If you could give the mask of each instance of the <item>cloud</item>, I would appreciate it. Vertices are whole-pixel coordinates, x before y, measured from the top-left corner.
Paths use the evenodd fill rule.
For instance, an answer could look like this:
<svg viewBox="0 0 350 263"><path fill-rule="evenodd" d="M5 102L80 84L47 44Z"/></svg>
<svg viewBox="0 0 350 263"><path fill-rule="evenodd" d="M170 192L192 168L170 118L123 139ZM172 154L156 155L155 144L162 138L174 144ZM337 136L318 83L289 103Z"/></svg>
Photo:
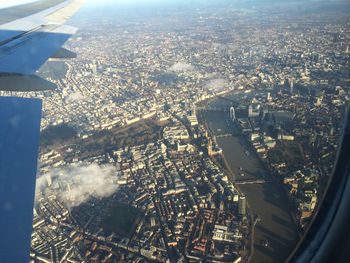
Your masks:
<svg viewBox="0 0 350 263"><path fill-rule="evenodd" d="M75 93L72 93L68 96L67 101L70 102L83 100L85 98L80 94L82 93L77 92L73 92Z"/></svg>
<svg viewBox="0 0 350 263"><path fill-rule="evenodd" d="M50 181L50 187L58 191L57 195L61 200L69 208L77 206L86 201L91 197L100 198L111 196L118 188L118 184L117 183L118 177L116 168L111 165L104 165L100 166L96 164L87 164L81 163L77 164L73 164L62 168L55 168L38 178L36 184L36 191L37 195L46 190Z"/></svg>
<svg viewBox="0 0 350 263"><path fill-rule="evenodd" d="M208 82L206 86L209 89L213 91L221 91L225 89L228 85L228 83L226 79L220 78L218 79L213 79Z"/></svg>
<svg viewBox="0 0 350 263"><path fill-rule="evenodd" d="M178 72L182 72L193 71L194 69L194 67L190 64L185 63L181 62L177 62L179 63L176 63L169 68L169 71Z"/></svg>
<svg viewBox="0 0 350 263"><path fill-rule="evenodd" d="M223 44L214 42L213 44L212 42L212 48L215 49L219 49L225 46Z"/></svg>

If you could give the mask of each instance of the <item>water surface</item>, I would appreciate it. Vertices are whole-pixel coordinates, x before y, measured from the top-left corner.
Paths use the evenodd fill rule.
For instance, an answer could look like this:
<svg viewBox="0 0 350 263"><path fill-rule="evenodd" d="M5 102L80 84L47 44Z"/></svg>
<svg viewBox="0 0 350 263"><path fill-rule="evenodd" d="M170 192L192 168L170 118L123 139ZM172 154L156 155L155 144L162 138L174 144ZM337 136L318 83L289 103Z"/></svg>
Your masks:
<svg viewBox="0 0 350 263"><path fill-rule="evenodd" d="M240 190L246 195L249 204L254 214L259 216L261 221L256 224L254 235L254 254L251 262L258 263L276 263L284 262L295 247L299 239L297 228L293 221L288 208L289 204L285 194L280 185L272 182L268 172L255 154L251 149L242 135L221 137L226 134L232 133L232 125L227 121L228 117L228 113L220 112L208 112L204 115L211 130L217 137L217 142L220 148L222 148L224 156L230 169L235 175L235 181L258 179L265 179L270 182L252 184L238 185ZM264 241L268 241L268 247L264 246ZM236 130L233 134L237 134ZM240 175L244 172L244 176Z"/></svg>

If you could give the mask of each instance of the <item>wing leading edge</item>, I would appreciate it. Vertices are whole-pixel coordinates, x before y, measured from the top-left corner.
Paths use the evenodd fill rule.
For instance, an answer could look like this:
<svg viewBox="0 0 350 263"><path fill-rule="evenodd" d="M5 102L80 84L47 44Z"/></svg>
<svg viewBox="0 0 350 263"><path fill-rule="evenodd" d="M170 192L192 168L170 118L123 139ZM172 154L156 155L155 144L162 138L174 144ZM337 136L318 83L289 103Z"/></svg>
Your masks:
<svg viewBox="0 0 350 263"><path fill-rule="evenodd" d="M23 77L37 81L38 77L34 75L35 71L41 67L49 57L62 58L66 58L75 57L74 53L60 47L77 31L77 28L63 24L81 7L82 2L69 0L33 15L0 25L0 90L21 91L43 90L52 89L53 85L47 85L44 80L40 82L38 86L33 87L33 85L23 86ZM11 82L8 82L10 76L21 76L17 82L16 78L11 78Z"/></svg>

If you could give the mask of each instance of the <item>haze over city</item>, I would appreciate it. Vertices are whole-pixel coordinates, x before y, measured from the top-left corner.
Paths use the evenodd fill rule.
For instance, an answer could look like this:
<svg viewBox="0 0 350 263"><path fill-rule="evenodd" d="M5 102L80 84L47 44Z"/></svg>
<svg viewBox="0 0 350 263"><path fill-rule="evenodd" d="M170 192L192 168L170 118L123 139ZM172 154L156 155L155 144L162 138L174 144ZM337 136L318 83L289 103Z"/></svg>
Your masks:
<svg viewBox="0 0 350 263"><path fill-rule="evenodd" d="M63 46L76 53L76 58L67 60L51 59L40 68L38 75L58 85L55 90L23 93L1 91L1 96L13 95L41 98L43 102L39 162L31 251L31 262L200 262L283 262L288 258L305 232L319 206L334 165L344 115L349 99L349 69L350 40L349 3L345 1L189 1L87 1L68 23L80 29Z"/></svg>

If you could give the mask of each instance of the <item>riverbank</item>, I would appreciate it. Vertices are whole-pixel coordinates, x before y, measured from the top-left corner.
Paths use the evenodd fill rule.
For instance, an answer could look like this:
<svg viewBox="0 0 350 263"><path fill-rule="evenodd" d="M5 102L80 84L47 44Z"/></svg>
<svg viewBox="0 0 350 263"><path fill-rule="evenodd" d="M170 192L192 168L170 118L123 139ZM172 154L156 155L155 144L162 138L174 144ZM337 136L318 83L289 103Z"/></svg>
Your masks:
<svg viewBox="0 0 350 263"><path fill-rule="evenodd" d="M240 184L239 188L245 194L251 210L254 216L258 215L260 219L257 223L254 230L254 252L251 262L262 262L275 263L285 261L296 245L299 239L297 227L294 223L288 210L288 202L280 185L269 180L267 182L248 184ZM269 175L267 171L254 153L249 152L241 136L232 136L220 137L220 135L230 133L231 131L226 122L227 117L224 112L206 112L204 116L209 128L214 136L219 136L216 140L218 145L223 151L223 156L227 162L228 168L234 174L233 183L252 180L268 179Z"/></svg>

